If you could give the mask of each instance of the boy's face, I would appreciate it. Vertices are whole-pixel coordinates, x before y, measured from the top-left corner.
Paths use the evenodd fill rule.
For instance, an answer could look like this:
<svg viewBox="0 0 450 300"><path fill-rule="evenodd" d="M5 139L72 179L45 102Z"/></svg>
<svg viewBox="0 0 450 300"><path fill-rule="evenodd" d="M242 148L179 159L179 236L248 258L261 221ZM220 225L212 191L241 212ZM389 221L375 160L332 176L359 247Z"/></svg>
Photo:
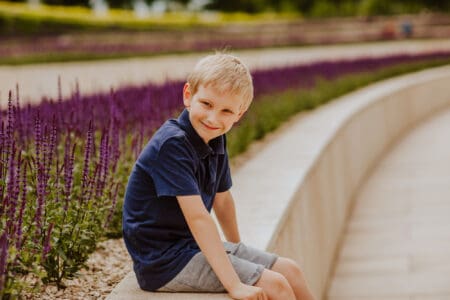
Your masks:
<svg viewBox="0 0 450 300"><path fill-rule="evenodd" d="M210 86L206 87L200 84L197 91L195 94L191 94L189 84L186 83L183 90L183 99L185 107L188 109L190 121L193 127L206 144L211 140L229 131L235 122L237 122L244 112L241 108L243 104L243 99L237 96L220 93Z"/></svg>

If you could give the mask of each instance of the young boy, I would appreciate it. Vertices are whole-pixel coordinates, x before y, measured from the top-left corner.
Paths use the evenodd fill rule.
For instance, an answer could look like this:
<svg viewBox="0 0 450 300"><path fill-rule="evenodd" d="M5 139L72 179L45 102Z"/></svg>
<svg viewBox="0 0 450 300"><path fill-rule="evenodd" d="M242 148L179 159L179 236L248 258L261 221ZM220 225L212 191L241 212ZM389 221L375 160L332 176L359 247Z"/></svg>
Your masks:
<svg viewBox="0 0 450 300"><path fill-rule="evenodd" d="M130 175L125 197L123 213L123 231L125 243L134 263L134 268L140 288L150 291L181 292L228 292L233 299L257 299L304 300L313 299L298 265L292 260L246 246L241 241L236 220L234 201L229 190L232 184L229 169L225 135L247 110L253 98L253 88L251 76L246 66L237 58L227 54L219 53L204 58L198 62L183 88L183 101L186 108L177 119L168 120L154 135L140 155ZM209 213L213 207L228 242L222 242L215 223Z"/></svg>

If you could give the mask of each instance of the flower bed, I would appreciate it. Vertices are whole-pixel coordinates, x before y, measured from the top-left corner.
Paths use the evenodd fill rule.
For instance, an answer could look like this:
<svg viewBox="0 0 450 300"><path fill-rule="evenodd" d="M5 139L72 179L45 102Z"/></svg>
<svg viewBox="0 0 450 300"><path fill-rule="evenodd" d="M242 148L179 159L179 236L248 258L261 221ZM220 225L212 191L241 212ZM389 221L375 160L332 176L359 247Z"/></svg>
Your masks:
<svg viewBox="0 0 450 300"><path fill-rule="evenodd" d="M5 299L39 287L39 283L55 283L58 288L64 288L65 280L76 275L96 247L98 241L109 236L120 236L121 199L130 169L143 145L164 120L177 114L182 108L181 94L182 82L168 82L162 85L132 86L108 93L83 96L77 89L70 99L45 99L37 106L20 107L19 91L9 95L9 110L2 112L2 126L0 130L0 168L2 201L0 207L0 295ZM355 88L386 77L431 66L450 62L450 53L441 52L417 55L399 55L387 57L325 62L254 72L255 101L244 120L229 134L229 149L231 156L241 152L254 140L260 138L298 111L313 108ZM31 286L29 282L35 282L37 286Z"/></svg>

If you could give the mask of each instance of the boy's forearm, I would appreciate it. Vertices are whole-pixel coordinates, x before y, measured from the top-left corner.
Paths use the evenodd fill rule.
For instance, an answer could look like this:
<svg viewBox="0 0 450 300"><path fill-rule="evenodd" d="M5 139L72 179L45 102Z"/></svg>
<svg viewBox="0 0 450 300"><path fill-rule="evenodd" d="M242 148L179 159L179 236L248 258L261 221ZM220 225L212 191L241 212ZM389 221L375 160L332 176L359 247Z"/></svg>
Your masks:
<svg viewBox="0 0 450 300"><path fill-rule="evenodd" d="M196 241L212 268L228 292L235 286L241 282L233 267L225 251L225 249L221 240L216 226L213 220L209 214L195 219L188 223L191 231Z"/></svg>
<svg viewBox="0 0 450 300"><path fill-rule="evenodd" d="M217 218L221 226L223 232L228 242L239 243L241 240L238 228L236 215L236 211L233 199L230 194L227 198L221 199L223 201L216 201L214 205L214 211Z"/></svg>

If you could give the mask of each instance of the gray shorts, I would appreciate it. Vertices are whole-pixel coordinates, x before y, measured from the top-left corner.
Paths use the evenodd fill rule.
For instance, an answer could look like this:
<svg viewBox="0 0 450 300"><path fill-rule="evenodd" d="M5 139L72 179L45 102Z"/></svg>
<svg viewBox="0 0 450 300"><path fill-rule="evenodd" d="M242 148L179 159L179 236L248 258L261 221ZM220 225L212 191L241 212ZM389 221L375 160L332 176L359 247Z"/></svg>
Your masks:
<svg viewBox="0 0 450 300"><path fill-rule="evenodd" d="M224 292L226 291L222 284L210 266L202 252L200 252L195 255L181 272L173 279L168 283L156 291L163 292ZM224 246L232 264L241 281L245 284L250 285L254 285L260 278L264 269L271 269L278 257L277 255L249 247L242 243L234 244L235 243L224 242Z"/></svg>

